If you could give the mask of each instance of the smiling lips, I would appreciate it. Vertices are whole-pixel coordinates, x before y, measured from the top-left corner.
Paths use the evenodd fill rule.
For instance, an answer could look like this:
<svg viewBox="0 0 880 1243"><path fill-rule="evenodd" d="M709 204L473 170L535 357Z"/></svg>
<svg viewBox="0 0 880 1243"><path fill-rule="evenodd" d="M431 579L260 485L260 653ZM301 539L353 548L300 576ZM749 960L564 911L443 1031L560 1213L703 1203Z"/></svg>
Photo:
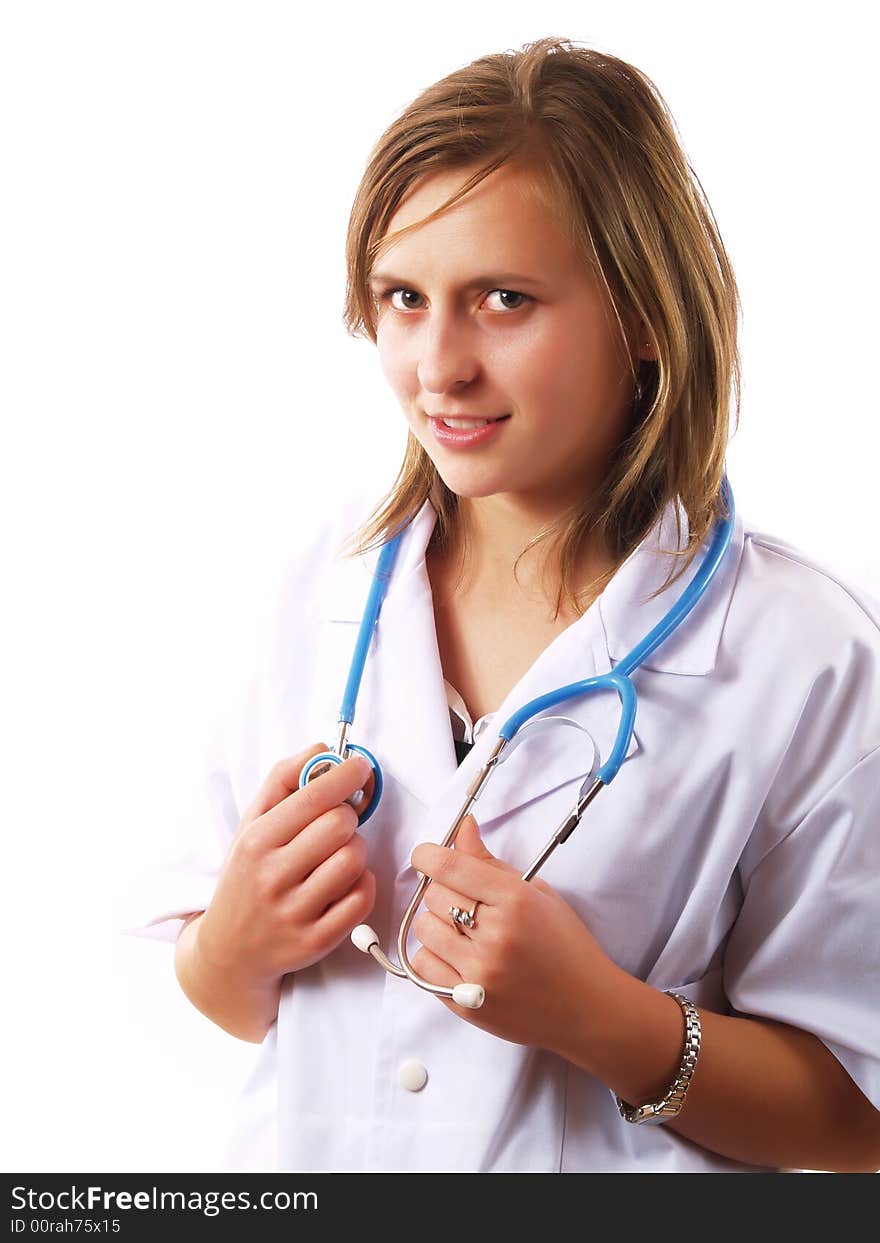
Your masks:
<svg viewBox="0 0 880 1243"><path fill-rule="evenodd" d="M450 415L438 415L427 415L430 420L437 420L446 427L457 430L464 430L483 427L491 423L503 421L511 416L507 415L485 418L472 418Z"/></svg>
<svg viewBox="0 0 880 1243"><path fill-rule="evenodd" d="M453 416L429 416L428 417L434 437L439 442L447 446L464 448L479 444L499 433L501 425L509 419L509 415L488 419L476 419Z"/></svg>

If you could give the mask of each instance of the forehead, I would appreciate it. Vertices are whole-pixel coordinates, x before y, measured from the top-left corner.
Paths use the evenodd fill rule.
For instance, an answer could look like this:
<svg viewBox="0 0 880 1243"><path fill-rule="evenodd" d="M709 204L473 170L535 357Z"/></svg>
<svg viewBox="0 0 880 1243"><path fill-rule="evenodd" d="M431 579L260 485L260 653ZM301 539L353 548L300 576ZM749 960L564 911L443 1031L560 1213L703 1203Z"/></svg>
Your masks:
<svg viewBox="0 0 880 1243"><path fill-rule="evenodd" d="M571 265L577 256L544 192L534 175L508 164L492 172L458 202L427 223L424 218L444 204L473 174L475 167L433 173L419 180L393 215L373 269L376 274L393 271L403 275L406 265L442 264L444 268L478 261L482 270L494 267L534 267L536 272ZM397 240L394 233L411 225L416 227Z"/></svg>

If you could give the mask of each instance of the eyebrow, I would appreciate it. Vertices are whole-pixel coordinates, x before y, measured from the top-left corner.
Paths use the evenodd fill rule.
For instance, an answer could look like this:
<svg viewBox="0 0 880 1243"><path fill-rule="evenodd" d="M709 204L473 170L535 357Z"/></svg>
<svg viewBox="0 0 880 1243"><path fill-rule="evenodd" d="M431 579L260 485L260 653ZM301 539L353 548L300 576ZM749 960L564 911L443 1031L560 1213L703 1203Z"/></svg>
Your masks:
<svg viewBox="0 0 880 1243"><path fill-rule="evenodd" d="M545 282L535 277L524 274L512 273L495 273L475 276L465 284L464 288L486 287L508 289L515 289L518 285L525 284L542 287L546 287ZM396 276L392 274L374 270L370 276L368 282L370 286L380 284L403 288L415 288L417 282L413 282L404 277Z"/></svg>

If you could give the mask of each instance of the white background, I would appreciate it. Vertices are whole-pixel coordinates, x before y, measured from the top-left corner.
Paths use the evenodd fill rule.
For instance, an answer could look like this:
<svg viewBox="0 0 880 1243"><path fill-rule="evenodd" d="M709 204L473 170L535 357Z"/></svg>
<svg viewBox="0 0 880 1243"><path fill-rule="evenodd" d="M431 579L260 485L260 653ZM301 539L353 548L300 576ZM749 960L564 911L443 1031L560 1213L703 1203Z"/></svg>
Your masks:
<svg viewBox="0 0 880 1243"><path fill-rule="evenodd" d="M564 2L347 5L165 0L0 5L0 377L3 424L2 796L2 1169L12 1171L167 1171L215 1169L230 1103L255 1051L203 1020L176 988L170 945L120 936L133 876L182 831L197 754L235 658L254 634L284 547L368 466L379 497L393 478L405 443L402 418L369 343L349 339L341 324L348 209L372 143L422 87L473 59L547 34L575 39L634 62L654 79L671 108L735 265L744 304L742 420L728 459L740 511L880 595L880 559L876 545L877 404L876 70L870 5Z"/></svg>

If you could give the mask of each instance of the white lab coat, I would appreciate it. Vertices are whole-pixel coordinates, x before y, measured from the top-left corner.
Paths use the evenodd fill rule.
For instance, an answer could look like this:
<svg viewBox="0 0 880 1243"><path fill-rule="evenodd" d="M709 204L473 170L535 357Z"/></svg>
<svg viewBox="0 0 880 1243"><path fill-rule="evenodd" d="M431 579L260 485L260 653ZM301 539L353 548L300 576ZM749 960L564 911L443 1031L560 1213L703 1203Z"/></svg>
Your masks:
<svg viewBox="0 0 880 1243"><path fill-rule="evenodd" d="M616 779L591 805L577 831L541 870L620 966L659 989L677 990L711 1011L770 1017L816 1033L878 1108L880 1101L877 914L880 904L880 609L798 551L750 529L738 515L725 562L691 617L633 676L640 697L633 743ZM388 975L346 940L324 960L285 979L277 1022L256 1054L230 1169L300 1171L708 1172L752 1169L702 1149L665 1127L635 1127L622 1121L608 1088L553 1054L503 1041L458 1018L424 991ZM441 840L506 716L539 693L611 669L666 611L698 567L653 601L643 600L663 582L676 530L672 506L586 614L555 639L499 707L496 720L457 769L424 554L436 517L427 503L406 534L367 663L350 740L370 747L382 765L386 786L381 806L364 828L378 893L370 921L389 950L415 882L409 858L417 842ZM359 503L292 556L255 675L230 715L204 786L209 805L203 825L180 827L193 848L170 869L133 932L174 939L183 914L206 907L239 817L275 761L322 739L332 744L342 692L377 553L347 561L332 554L370 505ZM525 742L490 782L474 811L485 843L494 853L524 870L572 804L592 758L585 734L557 724ZM551 709L583 724L607 759L619 721L617 696L603 692ZM400 1085L397 1071L413 1059L428 1072L419 1092Z"/></svg>

